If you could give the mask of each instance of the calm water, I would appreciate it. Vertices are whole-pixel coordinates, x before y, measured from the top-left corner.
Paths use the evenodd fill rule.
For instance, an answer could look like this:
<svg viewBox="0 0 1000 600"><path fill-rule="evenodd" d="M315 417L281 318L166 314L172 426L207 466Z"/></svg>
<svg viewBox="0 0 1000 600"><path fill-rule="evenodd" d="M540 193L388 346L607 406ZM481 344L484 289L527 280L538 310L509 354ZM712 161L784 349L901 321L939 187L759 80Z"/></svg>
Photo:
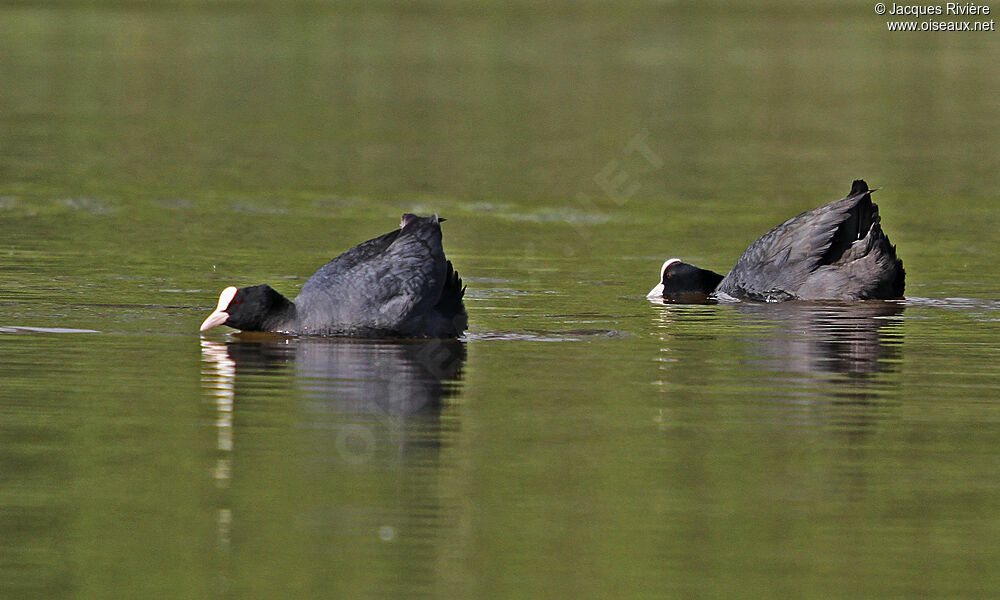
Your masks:
<svg viewBox="0 0 1000 600"><path fill-rule="evenodd" d="M469 598L995 598L1000 592L1000 274L1000 103L997 33L890 33L868 3L667 3L359 3L339 6L199 2L95 5L14 3L0 7L0 597ZM290 296L317 267L346 248L391 229L403 211L443 214L446 250L467 283L471 329L463 341L406 343L292 339L196 331L224 285L268 282ZM660 305L645 300L662 260L673 255L724 272L754 238L791 215L843 196L857 176L877 187L883 223L908 268L907 301L856 305Z"/></svg>

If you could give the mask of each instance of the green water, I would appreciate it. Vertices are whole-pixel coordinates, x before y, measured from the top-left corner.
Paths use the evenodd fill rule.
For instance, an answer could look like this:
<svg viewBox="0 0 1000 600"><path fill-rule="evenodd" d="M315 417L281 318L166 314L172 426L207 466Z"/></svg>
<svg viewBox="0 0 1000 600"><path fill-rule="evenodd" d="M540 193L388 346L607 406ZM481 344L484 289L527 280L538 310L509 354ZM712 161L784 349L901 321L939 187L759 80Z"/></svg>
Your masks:
<svg viewBox="0 0 1000 600"><path fill-rule="evenodd" d="M1000 382L996 370L1000 349L1000 218L1000 40L995 33L890 33L868 3L637 3L616 3L82 3L10 3L0 6L0 597L23 598L389 598L994 598L1000 590ZM275 339L196 331L224 286L267 282L291 297L318 265L357 243L392 229L403 211L445 215L445 249L466 282L470 332L462 342L390 343ZM755 237L788 217L844 195L858 176L876 187L883 224L907 267L907 302L853 306L664 306L646 301L662 260L674 256L724 272Z"/></svg>

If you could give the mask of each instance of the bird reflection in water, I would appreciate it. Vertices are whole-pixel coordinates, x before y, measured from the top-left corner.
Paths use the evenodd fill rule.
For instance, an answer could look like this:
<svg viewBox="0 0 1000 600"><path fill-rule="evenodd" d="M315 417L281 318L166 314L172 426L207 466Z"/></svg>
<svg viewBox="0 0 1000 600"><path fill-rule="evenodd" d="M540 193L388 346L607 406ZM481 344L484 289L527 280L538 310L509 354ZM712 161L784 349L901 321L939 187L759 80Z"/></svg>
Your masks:
<svg viewBox="0 0 1000 600"><path fill-rule="evenodd" d="M443 400L456 394L466 353L464 343L456 340L358 340L342 338L287 338L265 334L235 334L225 343L202 339L202 350L206 383L220 401L220 422L224 422L223 414L230 414L236 390L249 388L236 388L242 374L260 376L274 373L276 381L289 382L302 392L310 411L329 415L354 416L358 419L343 419L355 423L413 418L438 418ZM268 385L256 378L257 384ZM356 458L344 457L354 462Z"/></svg>
<svg viewBox="0 0 1000 600"><path fill-rule="evenodd" d="M862 431L887 416L893 389L883 377L896 369L902 345L902 302L871 301L851 303L735 303L688 305L665 304L657 313L666 363L683 360L688 346L722 345L726 352L736 351L726 360L719 354L711 365L714 377L735 379L737 386L747 391L747 398L780 410L783 416L771 415L780 420L831 424L851 430Z"/></svg>
<svg viewBox="0 0 1000 600"><path fill-rule="evenodd" d="M772 408L777 408L783 422L821 430L830 448L839 448L836 458L837 468L831 471L829 483L831 495L862 502L869 497L872 477L869 467L873 456L868 449L872 440L887 424L899 418L898 384L892 373L898 369L902 348L903 302L871 302L824 305L785 303L777 306L741 304L736 309L744 318L744 325L764 325L753 329L761 333L749 340L747 349L754 356L747 362L780 373L771 379ZM803 439L816 440L808 435Z"/></svg>
<svg viewBox="0 0 1000 600"><path fill-rule="evenodd" d="M903 313L904 305L899 302L872 301L858 303L828 304L796 303L765 304L741 303L735 305L736 309L744 318L744 324L770 326L772 330L752 340L752 349L757 358L751 361L775 370L799 373L824 373L857 376L891 370L898 355L901 338L900 320L895 318Z"/></svg>
<svg viewBox="0 0 1000 600"><path fill-rule="evenodd" d="M440 447L442 434L441 419L443 400L457 396L466 354L465 343L455 340L361 340L341 338L285 338L272 334L232 334L225 343L202 339L202 380L215 402L215 423L217 435L217 459L213 474L218 487L228 488L232 476L233 452L239 447L234 430L234 414L243 396L258 398L284 386L301 395L300 406L306 413L304 431L318 450L313 457L349 465L377 465L404 460L415 448ZM220 546L228 547L232 516L227 508L221 508L218 517Z"/></svg>

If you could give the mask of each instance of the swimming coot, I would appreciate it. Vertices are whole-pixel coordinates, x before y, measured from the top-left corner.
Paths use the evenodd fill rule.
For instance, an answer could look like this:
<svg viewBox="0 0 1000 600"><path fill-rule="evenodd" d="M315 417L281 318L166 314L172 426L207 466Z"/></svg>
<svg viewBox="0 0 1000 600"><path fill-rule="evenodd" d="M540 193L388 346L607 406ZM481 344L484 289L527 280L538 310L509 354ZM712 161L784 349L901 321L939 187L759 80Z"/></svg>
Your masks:
<svg viewBox="0 0 1000 600"><path fill-rule="evenodd" d="M222 324L241 330L314 335L365 337L417 337L456 338L467 328L467 315L463 301L465 289L460 278L443 251L440 223L446 219L403 214L399 229L360 244L327 263L305 283L293 302L265 284L241 288L227 287L220 295L217 308L201 325L201 332Z"/></svg>
<svg viewBox="0 0 1000 600"><path fill-rule="evenodd" d="M892 244L881 228L877 205L871 201L871 191L864 180L855 180L847 197L801 214L776 227L751 244L726 276L687 264L673 257L662 265L660 283L648 294L650 298L682 299L704 297L713 294L717 297L769 302L792 300L840 300L847 301L902 298L904 292L905 272Z"/></svg>

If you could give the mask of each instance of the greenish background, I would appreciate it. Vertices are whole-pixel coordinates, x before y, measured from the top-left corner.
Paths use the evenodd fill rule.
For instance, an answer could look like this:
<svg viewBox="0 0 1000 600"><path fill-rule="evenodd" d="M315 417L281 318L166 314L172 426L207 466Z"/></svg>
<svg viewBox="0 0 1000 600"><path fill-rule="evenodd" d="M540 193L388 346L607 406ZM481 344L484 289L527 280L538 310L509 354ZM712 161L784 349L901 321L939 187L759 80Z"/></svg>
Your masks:
<svg viewBox="0 0 1000 600"><path fill-rule="evenodd" d="M0 596L22 598L199 597L994 598L999 592L1000 482L998 192L1000 181L1000 43L996 33L889 32L870 2L389 2L9 2L0 4ZM359 242L391 229L405 211L445 215L445 248L469 287L470 333L460 346L243 339L215 331L200 341L196 328L225 285L268 282L290 296L321 263ZM790 216L844 195L858 176L876 188L883 224L908 268L906 303L855 307L663 306L644 300L663 259L675 256L724 272L755 237Z"/></svg>

